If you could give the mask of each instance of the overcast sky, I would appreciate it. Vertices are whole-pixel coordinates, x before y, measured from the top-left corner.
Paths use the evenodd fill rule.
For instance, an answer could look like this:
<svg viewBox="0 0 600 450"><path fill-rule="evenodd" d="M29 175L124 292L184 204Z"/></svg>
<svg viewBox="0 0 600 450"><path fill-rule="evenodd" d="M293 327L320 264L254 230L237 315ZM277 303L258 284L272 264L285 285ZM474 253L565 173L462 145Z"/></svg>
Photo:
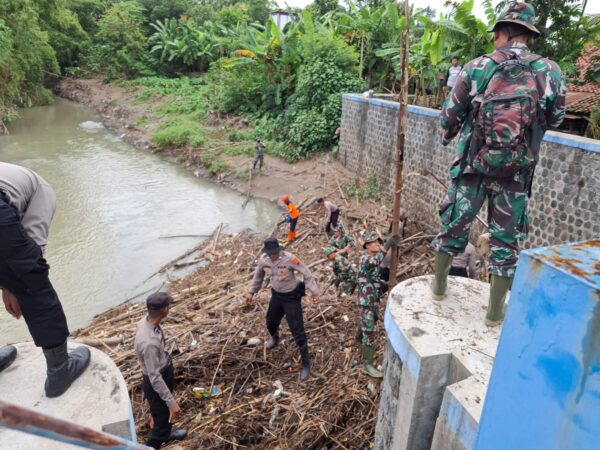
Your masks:
<svg viewBox="0 0 600 450"><path fill-rule="evenodd" d="M438 13L445 9L443 6L446 0L419 0L417 3L419 7L425 7L430 6L434 8ZM286 4L293 7L303 7L313 2L310 0L276 0L280 6L284 7ZM600 13L600 1L596 0L589 0L586 9L586 13L593 13L595 14ZM476 15L481 18L485 18L484 12L480 2L476 0L474 8ZM499 1L493 1L494 6Z"/></svg>

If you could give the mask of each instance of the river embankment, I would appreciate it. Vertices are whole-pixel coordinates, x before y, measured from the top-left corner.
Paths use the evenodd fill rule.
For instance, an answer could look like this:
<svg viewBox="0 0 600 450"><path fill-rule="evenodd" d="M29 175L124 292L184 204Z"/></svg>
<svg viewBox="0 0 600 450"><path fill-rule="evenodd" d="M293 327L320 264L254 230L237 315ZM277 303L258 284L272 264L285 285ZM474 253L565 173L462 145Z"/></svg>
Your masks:
<svg viewBox="0 0 600 450"><path fill-rule="evenodd" d="M249 171L253 161L252 142L231 142L228 136L242 134L249 129L247 121L241 117L210 113L205 119L197 121L208 133L217 137L199 149L186 146L174 146L158 149L152 138L164 124L173 119L161 113L161 107L172 100L167 96L154 95L149 98L141 97L142 88L103 83L101 79L62 78L53 88L56 95L90 107L100 115L104 126L132 146L157 153L178 163L197 176L207 178L247 195L276 201L285 193L297 199L323 195L325 189L342 187L353 183L356 177L335 160L331 155L322 154L308 160L290 163L276 156L265 154L265 162L262 170ZM221 152L231 147L249 145L245 152ZM216 165L212 159L216 153L219 159Z"/></svg>

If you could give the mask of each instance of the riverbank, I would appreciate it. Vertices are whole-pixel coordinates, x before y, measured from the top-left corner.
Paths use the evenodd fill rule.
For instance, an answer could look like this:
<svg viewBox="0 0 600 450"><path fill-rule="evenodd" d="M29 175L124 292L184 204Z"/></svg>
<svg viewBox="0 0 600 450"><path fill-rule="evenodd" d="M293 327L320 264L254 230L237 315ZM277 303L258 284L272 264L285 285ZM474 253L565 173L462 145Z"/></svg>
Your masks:
<svg viewBox="0 0 600 450"><path fill-rule="evenodd" d="M243 194L276 201L284 194L304 198L323 195L324 189L350 186L356 183L356 177L329 155L323 154L304 161L289 163L278 157L266 154L263 169L253 171L250 180L250 170L253 160L253 144L244 134L248 129L248 124L243 118L209 113L205 119L197 121L211 138L209 143L197 149L186 146L174 146L158 149L152 138L172 117L161 113L161 108L172 99L167 96L140 97L142 87L127 87L104 83L99 79L62 78L53 88L56 95L90 107L100 115L103 125L131 145L137 148L157 153L182 165L197 176L207 178L231 188ZM238 136L244 137L243 141L237 141Z"/></svg>
<svg viewBox="0 0 600 450"><path fill-rule="evenodd" d="M379 382L362 373L360 346L354 339L357 317L355 296L339 295L330 283L331 267L321 253L328 240L322 231L324 213L313 201L320 196L330 198L342 208L341 221L358 243L350 258L356 263L362 248L362 238L367 230L387 231L391 218L390 203L380 197L380 189L365 179L360 183L330 156L324 155L294 165L267 154L263 173L253 172L251 194L276 201L283 194L289 194L301 208L297 239L286 248L308 265L323 291L320 306L304 301L305 322L313 364L311 379L305 383L298 382L299 357L286 324L282 324L282 345L268 354L263 346L267 335L264 324L269 292L263 288L251 307L245 305L244 298L265 236L244 232L232 234L217 232L198 248L198 258L208 262L189 276L171 283L169 290L177 301L164 325L170 351L178 372L178 385L174 392L182 410L175 427L185 426L191 431L188 440L164 448L263 449L347 449L370 448L373 444L379 397ZM137 102L140 93L119 86L105 85L96 80L64 80L57 92L61 95L94 108L101 114L104 125L138 148L156 151L151 139L163 120L156 113L164 100ZM149 414L140 387L141 374L133 349L135 325L145 314L143 306L126 304L109 310L95 318L91 324L74 334L75 338L98 346L112 357L123 374L130 390L139 437L144 438L149 430ZM399 280L431 272L432 253L429 244L431 238L410 224L400 247L402 258L398 273ZM179 161L198 176L212 176L202 160L202 154L210 150L181 147L162 150L160 154ZM240 118L209 117L202 124L212 136L244 130L246 126ZM243 193L248 193L248 179L241 179L232 169L211 177L217 181ZM221 155L229 168L251 164L252 155ZM193 387L216 388L216 396L208 398L195 398ZM269 232L283 241L288 231L284 224ZM377 350L377 362L382 363L383 348L381 344Z"/></svg>

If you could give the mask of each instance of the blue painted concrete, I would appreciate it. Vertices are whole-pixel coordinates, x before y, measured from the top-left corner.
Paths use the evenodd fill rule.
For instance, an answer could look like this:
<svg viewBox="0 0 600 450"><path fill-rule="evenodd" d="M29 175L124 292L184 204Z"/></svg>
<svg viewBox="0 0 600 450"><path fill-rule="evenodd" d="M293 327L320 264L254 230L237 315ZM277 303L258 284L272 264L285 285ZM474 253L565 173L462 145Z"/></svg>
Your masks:
<svg viewBox="0 0 600 450"><path fill-rule="evenodd" d="M486 397L475 450L535 450L539 449L590 450L600 448L600 240L581 243L548 247L522 252L520 259Z"/></svg>
<svg viewBox="0 0 600 450"><path fill-rule="evenodd" d="M600 141L588 138L557 132L548 131L545 135L543 140L550 143L554 143L574 148L577 148L591 152L600 153ZM358 94L343 94L343 98L360 103L366 103L388 109L399 110L399 103L375 98L366 98ZM411 113L424 116L433 117L439 117L441 111L437 110L413 105L409 105L407 110Z"/></svg>
<svg viewBox="0 0 600 450"><path fill-rule="evenodd" d="M387 336L387 337L403 365L403 369L407 369L415 378L418 378L420 370L421 358L412 347L398 326L393 317L388 304L386 308L384 318L384 324Z"/></svg>

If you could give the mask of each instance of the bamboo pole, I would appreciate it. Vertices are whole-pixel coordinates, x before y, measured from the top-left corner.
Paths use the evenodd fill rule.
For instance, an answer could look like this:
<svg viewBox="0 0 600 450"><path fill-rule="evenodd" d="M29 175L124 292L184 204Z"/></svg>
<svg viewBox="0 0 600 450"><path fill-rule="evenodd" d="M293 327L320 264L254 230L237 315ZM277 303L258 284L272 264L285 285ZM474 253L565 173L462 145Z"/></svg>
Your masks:
<svg viewBox="0 0 600 450"><path fill-rule="evenodd" d="M401 84L399 98L399 102L400 106L398 114L396 152L396 171L392 226L392 234L399 234L399 228L402 185L402 174L406 127L406 120L408 100L408 74L409 52L410 12L408 0L405 0L404 10L405 20L405 30L403 40L401 35L399 45L399 49L401 53ZM395 286L397 277L396 276L398 261L398 246L394 245L391 249L390 275L389 284L390 291Z"/></svg>

